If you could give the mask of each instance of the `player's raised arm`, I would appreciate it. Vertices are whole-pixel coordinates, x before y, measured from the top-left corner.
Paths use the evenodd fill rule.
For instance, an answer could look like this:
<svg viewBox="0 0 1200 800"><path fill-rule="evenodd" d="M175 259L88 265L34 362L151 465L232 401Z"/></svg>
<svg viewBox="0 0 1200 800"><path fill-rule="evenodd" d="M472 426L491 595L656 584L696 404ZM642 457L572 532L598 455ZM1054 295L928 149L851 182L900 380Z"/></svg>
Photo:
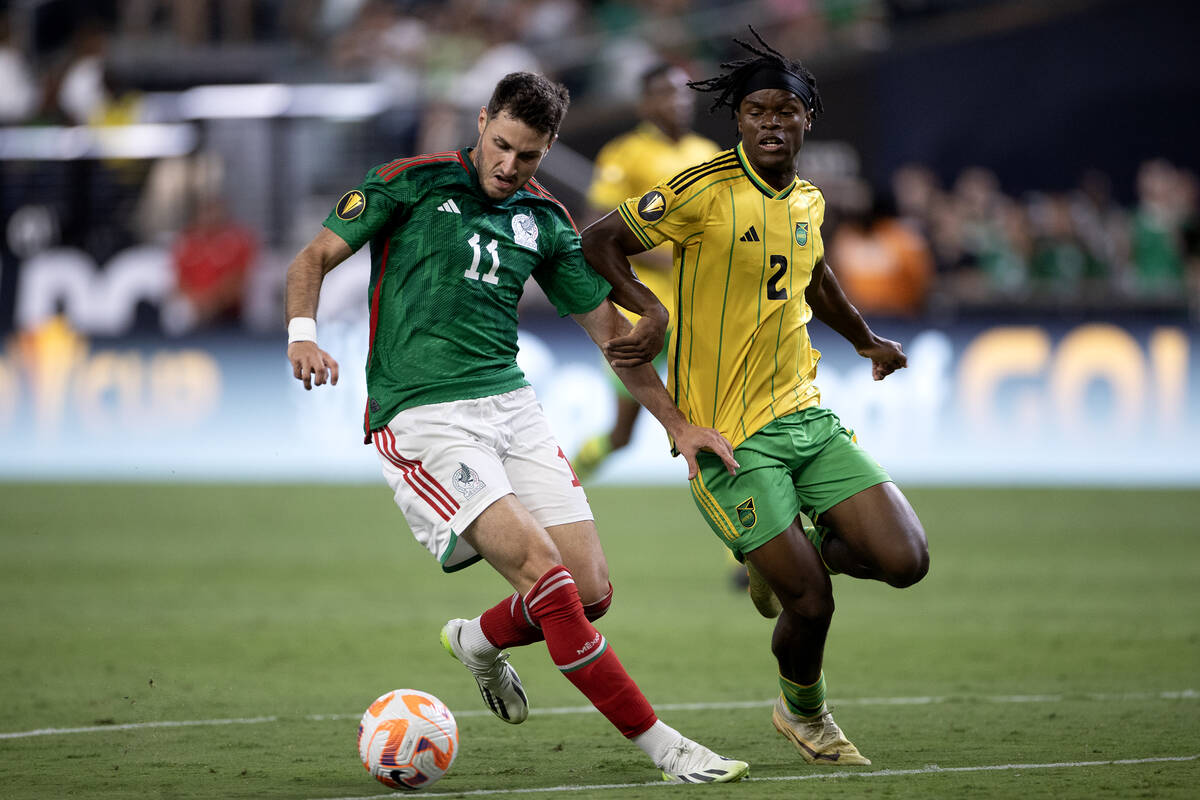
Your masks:
<svg viewBox="0 0 1200 800"><path fill-rule="evenodd" d="M598 343L613 367L631 367L652 361L662 349L668 321L668 312L660 300L635 276L628 256L646 251L646 247L628 227L615 210L582 231L582 248L589 265L608 281L613 288L610 297L616 303L642 317L628 334Z"/></svg>
<svg viewBox="0 0 1200 800"><path fill-rule="evenodd" d="M326 379L336 385L338 378L338 364L329 354L317 347L315 318L323 276L351 255L351 249L342 238L327 228L323 228L298 254L289 265L286 281L285 307L288 324L289 341L287 353L293 367L294 376L303 382L306 389L325 383Z"/></svg>
<svg viewBox="0 0 1200 800"><path fill-rule="evenodd" d="M732 447L727 439L715 430L690 424L676 405L662 383L652 364L644 362L631 367L614 366L614 371L633 397L661 423L671 438L677 451L684 456L688 466L688 479L693 479L698 472L696 453L702 450L713 452L723 461L728 472L732 475L739 465L733 455ZM610 301L604 300L595 310L573 316L600 348L615 338L628 333L630 325Z"/></svg>
<svg viewBox="0 0 1200 800"><path fill-rule="evenodd" d="M874 380L881 380L896 370L907 366L907 358L898 342L879 337L869 327L857 309L849 302L824 257L816 265L805 296L815 316L849 341L860 355L871 360L873 365L872 373Z"/></svg>

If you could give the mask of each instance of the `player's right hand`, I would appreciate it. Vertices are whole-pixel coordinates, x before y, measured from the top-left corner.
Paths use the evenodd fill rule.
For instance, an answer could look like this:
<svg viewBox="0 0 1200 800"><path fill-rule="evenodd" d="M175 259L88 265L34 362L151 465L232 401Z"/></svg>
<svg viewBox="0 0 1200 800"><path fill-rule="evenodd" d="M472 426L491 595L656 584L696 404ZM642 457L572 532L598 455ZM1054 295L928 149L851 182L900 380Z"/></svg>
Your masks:
<svg viewBox="0 0 1200 800"><path fill-rule="evenodd" d="M602 345L603 351L611 366L618 368L630 368L651 362L662 351L666 329L666 319L651 315L643 315L627 335L609 340Z"/></svg>
<svg viewBox="0 0 1200 800"><path fill-rule="evenodd" d="M303 382L305 389L310 390L315 385L319 386L325 383L327 378L332 385L336 385L338 380L338 364L328 353L318 348L314 341L298 341L288 344L287 355L292 364L294 377Z"/></svg>
<svg viewBox="0 0 1200 800"><path fill-rule="evenodd" d="M733 476L740 465L734 455L732 446L726 438L716 430L688 424L683 428L673 432L672 436L676 449L684 458L687 464L689 482L700 472L696 454L702 450L714 453L721 459L728 473Z"/></svg>

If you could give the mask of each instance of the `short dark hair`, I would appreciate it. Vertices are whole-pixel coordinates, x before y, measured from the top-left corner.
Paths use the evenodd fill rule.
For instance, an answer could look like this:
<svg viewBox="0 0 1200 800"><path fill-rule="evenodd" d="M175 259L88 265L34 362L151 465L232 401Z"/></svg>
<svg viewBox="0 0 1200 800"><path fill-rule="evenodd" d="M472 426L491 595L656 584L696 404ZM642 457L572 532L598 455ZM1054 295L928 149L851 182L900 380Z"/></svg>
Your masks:
<svg viewBox="0 0 1200 800"><path fill-rule="evenodd" d="M493 118L502 111L539 132L549 134L552 138L556 135L568 108L570 100L568 91L564 85L552 81L541 75L528 72L514 72L507 75L498 82L487 105L488 118Z"/></svg>
<svg viewBox="0 0 1200 800"><path fill-rule="evenodd" d="M705 80L691 81L687 84L698 91L718 93L709 111L714 112L723 105L730 107L732 115L736 117L738 110L737 105L744 95L738 91L754 73L764 68L774 68L789 74L803 83L800 92L806 86L811 93L811 103L805 103L815 119L824 109L815 78L809 69L798 61L787 58L766 43L752 26L747 26L761 47L736 39L732 40L756 57L721 63L721 68L726 71L719 75Z"/></svg>

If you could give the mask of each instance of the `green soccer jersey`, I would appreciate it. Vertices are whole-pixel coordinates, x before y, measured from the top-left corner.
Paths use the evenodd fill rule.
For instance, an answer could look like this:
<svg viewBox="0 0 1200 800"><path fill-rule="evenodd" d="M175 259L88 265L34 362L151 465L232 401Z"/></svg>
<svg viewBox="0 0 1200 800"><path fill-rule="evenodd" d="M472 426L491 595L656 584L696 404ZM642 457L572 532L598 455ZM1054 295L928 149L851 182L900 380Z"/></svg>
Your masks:
<svg viewBox="0 0 1200 800"><path fill-rule="evenodd" d="M369 242L372 266L369 291L370 340L366 369L368 396L365 424L368 432L385 426L397 412L414 406L494 395L528 385L516 362L518 317L517 306L527 279L532 275L561 315L590 312L606 298L611 288L583 259L579 234L564 207L533 180L505 201L494 202L482 191L468 149L395 160L371 169L363 182L341 198L324 223L354 251Z"/></svg>

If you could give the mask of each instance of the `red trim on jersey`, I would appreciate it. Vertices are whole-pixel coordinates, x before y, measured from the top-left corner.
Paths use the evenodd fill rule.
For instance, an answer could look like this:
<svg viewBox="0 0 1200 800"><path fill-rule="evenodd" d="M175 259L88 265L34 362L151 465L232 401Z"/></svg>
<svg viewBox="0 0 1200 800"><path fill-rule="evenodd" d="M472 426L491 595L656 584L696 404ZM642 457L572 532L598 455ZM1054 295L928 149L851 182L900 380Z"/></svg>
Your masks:
<svg viewBox="0 0 1200 800"><path fill-rule="evenodd" d="M441 152L404 157L397 158L383 165L376 170L376 175L382 175L395 169L411 163L428 159L446 157L452 155L457 151L444 151Z"/></svg>
<svg viewBox="0 0 1200 800"><path fill-rule="evenodd" d="M390 238L385 243L381 254L379 275L372 296L369 317L369 333L368 352L366 364L370 367L377 326L380 292L387 266L388 253L390 246ZM364 442L369 444L370 426L369 397L365 411L364 429L367 437Z"/></svg>
<svg viewBox="0 0 1200 800"><path fill-rule="evenodd" d="M385 164L380 167L376 170L375 174L378 175L387 170L399 164L406 159L404 158L397 158L392 161Z"/></svg>
<svg viewBox="0 0 1200 800"><path fill-rule="evenodd" d="M443 486L424 469L422 462L405 458L398 453L393 433L386 426L375 433L375 444L380 453L401 472L405 480L416 493L445 521L449 521L460 506Z"/></svg>
<svg viewBox="0 0 1200 800"><path fill-rule="evenodd" d="M535 180L531 178L526 184L532 193L538 196L551 201L561 208L566 215L575 232L580 232L570 213L564 205L554 197L543 187Z"/></svg>
<svg viewBox="0 0 1200 800"><path fill-rule="evenodd" d="M458 156L458 160L463 169L469 173L470 173L470 169L463 158L461 151L456 151L456 155Z"/></svg>
<svg viewBox="0 0 1200 800"><path fill-rule="evenodd" d="M427 164L443 162L459 159L457 151L446 151L437 153L396 160L380 168L376 173L380 178L386 182L391 180L409 167Z"/></svg>

